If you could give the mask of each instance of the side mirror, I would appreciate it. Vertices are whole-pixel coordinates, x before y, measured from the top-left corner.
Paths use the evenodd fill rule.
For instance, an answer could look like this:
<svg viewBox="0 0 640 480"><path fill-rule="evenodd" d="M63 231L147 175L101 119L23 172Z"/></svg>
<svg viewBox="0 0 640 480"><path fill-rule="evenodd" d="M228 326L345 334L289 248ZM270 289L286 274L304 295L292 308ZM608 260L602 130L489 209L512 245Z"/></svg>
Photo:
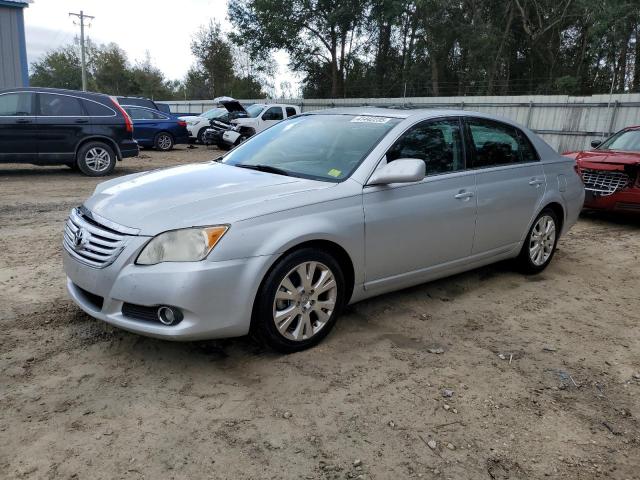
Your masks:
<svg viewBox="0 0 640 480"><path fill-rule="evenodd" d="M425 176L425 161L418 159L412 159L405 158L395 160L374 172L367 185L382 185L394 183L406 183L417 182L423 180Z"/></svg>
<svg viewBox="0 0 640 480"><path fill-rule="evenodd" d="M602 144L602 141L600 140L592 140L590 144L591 144L591 147L596 148Z"/></svg>

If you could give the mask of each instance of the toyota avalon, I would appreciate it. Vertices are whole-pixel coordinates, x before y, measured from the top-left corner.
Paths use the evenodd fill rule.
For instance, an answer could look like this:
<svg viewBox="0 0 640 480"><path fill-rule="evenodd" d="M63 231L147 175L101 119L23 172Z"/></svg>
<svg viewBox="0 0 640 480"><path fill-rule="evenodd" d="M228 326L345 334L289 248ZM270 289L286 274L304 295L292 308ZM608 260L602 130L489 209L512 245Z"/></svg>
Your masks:
<svg viewBox="0 0 640 480"><path fill-rule="evenodd" d="M293 117L263 131L216 161L135 174L100 183L90 198L71 212L64 229L63 256L69 295L89 315L138 334L176 340L207 339L251 334L281 352L293 352L315 345L331 331L344 305L506 259L515 259L525 273L540 273L552 260L558 239L576 222L584 199L584 188L571 159L561 156L532 132L506 119L464 111L361 109L330 109Z"/></svg>

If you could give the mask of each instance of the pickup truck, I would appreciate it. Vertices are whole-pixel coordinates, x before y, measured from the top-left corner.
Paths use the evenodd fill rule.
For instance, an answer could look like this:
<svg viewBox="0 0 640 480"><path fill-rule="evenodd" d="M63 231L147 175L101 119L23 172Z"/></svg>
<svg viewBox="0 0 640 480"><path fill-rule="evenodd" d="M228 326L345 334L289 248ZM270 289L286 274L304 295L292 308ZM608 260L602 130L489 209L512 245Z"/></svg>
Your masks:
<svg viewBox="0 0 640 480"><path fill-rule="evenodd" d="M300 114L300 109L298 106L289 104L254 104L249 106L245 109L238 101L229 97L223 97L213 100L234 114L245 113L245 116L231 120L230 123L231 128L223 132L216 135L216 143L218 147L225 150L238 145L250 137L287 118Z"/></svg>

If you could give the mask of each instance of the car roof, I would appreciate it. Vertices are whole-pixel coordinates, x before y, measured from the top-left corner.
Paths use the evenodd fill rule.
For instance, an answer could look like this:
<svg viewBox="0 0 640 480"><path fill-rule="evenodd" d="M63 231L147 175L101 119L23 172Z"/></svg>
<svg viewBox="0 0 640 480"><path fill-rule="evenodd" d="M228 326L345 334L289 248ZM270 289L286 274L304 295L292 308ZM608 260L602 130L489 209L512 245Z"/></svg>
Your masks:
<svg viewBox="0 0 640 480"><path fill-rule="evenodd" d="M17 92L21 91L24 92L31 92L54 93L70 95L87 98L94 98L97 96L103 99L109 98L110 96L106 94L97 92L84 91L67 89L44 87L15 87L17 88L0 89L0 93Z"/></svg>
<svg viewBox="0 0 640 480"><path fill-rule="evenodd" d="M470 110L450 109L414 108L409 109L372 107L365 106L361 107L350 107L334 108L305 112L305 114L320 115L327 114L370 116L375 116L400 119L412 119L417 120L441 117L447 117L458 116L482 118L509 124L521 129L526 128L516 122L504 117Z"/></svg>

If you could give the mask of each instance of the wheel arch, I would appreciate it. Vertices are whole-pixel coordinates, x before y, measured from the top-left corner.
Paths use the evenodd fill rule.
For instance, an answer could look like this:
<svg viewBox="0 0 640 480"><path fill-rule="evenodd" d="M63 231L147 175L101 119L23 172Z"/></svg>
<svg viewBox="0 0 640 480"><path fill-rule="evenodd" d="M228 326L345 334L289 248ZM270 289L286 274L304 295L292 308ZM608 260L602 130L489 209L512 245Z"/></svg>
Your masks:
<svg viewBox="0 0 640 480"><path fill-rule="evenodd" d="M565 222L565 211L562 205L555 201L551 201L544 206L540 211L542 211L547 208L551 209L556 215L560 224L557 230L558 232L562 232L563 227Z"/></svg>
<svg viewBox="0 0 640 480"><path fill-rule="evenodd" d="M329 254L334 257L340 266L345 279L345 305L349 303L355 286L355 270L353 260L349 254L342 246L335 242L327 239L314 239L310 240L306 240L289 247L277 256L266 271L261 281L258 289L256 295L263 286L265 280L269 274L275 267L280 260L292 252L305 248L311 248L321 250Z"/></svg>
<svg viewBox="0 0 640 480"><path fill-rule="evenodd" d="M116 155L116 159L119 161L122 160L121 152L116 142L111 138L105 136L95 135L94 136L90 136L83 139L77 144L75 149L74 158L77 162L77 156L80 149L86 144L93 141L98 141L106 144L110 146L114 151Z"/></svg>

